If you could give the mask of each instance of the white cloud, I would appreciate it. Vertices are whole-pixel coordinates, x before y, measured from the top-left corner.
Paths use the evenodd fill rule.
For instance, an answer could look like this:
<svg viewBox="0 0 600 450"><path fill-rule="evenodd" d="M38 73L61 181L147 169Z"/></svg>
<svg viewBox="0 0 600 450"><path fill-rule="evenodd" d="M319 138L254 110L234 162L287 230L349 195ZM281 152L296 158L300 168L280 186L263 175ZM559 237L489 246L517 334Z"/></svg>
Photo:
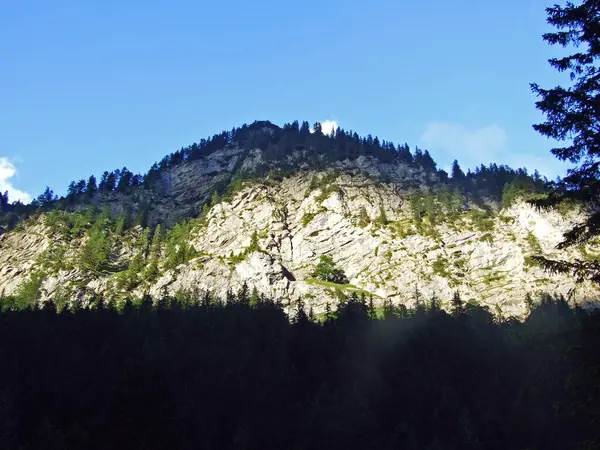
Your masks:
<svg viewBox="0 0 600 450"><path fill-rule="evenodd" d="M325 120L327 121L320 122L323 134L329 135L332 131L338 128L338 122L334 120ZM312 128L310 129L311 133L315 131Z"/></svg>
<svg viewBox="0 0 600 450"><path fill-rule="evenodd" d="M8 192L9 200L11 203L18 200L24 203L28 203L32 200L31 196L27 193L15 188L12 184L11 179L17 172L16 168L12 162L6 157L0 157L0 193Z"/></svg>
<svg viewBox="0 0 600 450"><path fill-rule="evenodd" d="M492 160L505 149L506 145L507 137L505 130L497 125L491 125L475 129L468 128L460 124L447 122L430 122L420 139L421 143L437 154L444 152L444 157L448 157L450 160L457 159L469 160L473 159L478 162L484 163L488 160Z"/></svg>
<svg viewBox="0 0 600 450"><path fill-rule="evenodd" d="M448 122L429 122L420 138L420 145L428 149L443 167L450 165L453 160L457 159L465 171L468 167L472 169L481 164L487 165L492 162L499 164L506 164L514 168L525 167L532 172L537 169L544 175L553 178L557 175L565 175L565 166L555 159L524 152L516 152L507 145L508 137L506 131L501 127L494 124L476 128L470 128L458 123Z"/></svg>
<svg viewBox="0 0 600 450"><path fill-rule="evenodd" d="M338 122L333 120L328 120L321 123L322 131L323 133L328 135L329 134L334 130L338 128Z"/></svg>

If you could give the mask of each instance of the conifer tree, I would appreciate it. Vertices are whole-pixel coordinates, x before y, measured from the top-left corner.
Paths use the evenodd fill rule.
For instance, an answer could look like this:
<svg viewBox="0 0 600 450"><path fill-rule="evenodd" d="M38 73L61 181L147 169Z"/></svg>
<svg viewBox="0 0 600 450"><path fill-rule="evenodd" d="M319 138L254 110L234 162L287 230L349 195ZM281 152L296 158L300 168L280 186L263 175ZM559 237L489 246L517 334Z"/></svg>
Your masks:
<svg viewBox="0 0 600 450"><path fill-rule="evenodd" d="M362 206L359 211L358 222L358 226L359 226L363 228L367 226L370 222L370 218L364 206Z"/></svg>
<svg viewBox="0 0 600 450"><path fill-rule="evenodd" d="M201 302L201 305L205 308L206 308L210 307L212 302L211 299L211 295L210 291L206 290L207 291L204 291Z"/></svg>
<svg viewBox="0 0 600 450"><path fill-rule="evenodd" d="M210 210L210 207L208 203L204 203L201 211L200 217L203 221L207 221L208 219L208 214Z"/></svg>
<svg viewBox="0 0 600 450"><path fill-rule="evenodd" d="M77 193L76 184L74 181L71 181L67 189L67 198L72 199L76 194Z"/></svg>
<svg viewBox="0 0 600 450"><path fill-rule="evenodd" d="M257 230L254 230L251 236L251 242L247 250L248 253L258 251L260 251L259 240L258 234Z"/></svg>
<svg viewBox="0 0 600 450"><path fill-rule="evenodd" d="M87 197L91 198L98 190L98 188L95 176L91 175L88 180L87 183L86 193Z"/></svg>
<svg viewBox="0 0 600 450"><path fill-rule="evenodd" d="M149 280L154 280L157 276L159 272L158 266L160 257L162 252L162 244L163 240L161 226L159 223L155 228L150 248L149 258L149 264L145 276Z"/></svg>
<svg viewBox="0 0 600 450"><path fill-rule="evenodd" d="M107 190L107 188L109 173L108 171L104 171L102 175L100 180L99 187L99 191L103 192Z"/></svg>
<svg viewBox="0 0 600 450"><path fill-rule="evenodd" d="M249 300L249 305L252 307L256 307L260 304L261 300L260 296L256 287L257 286L254 286L251 292L251 294Z"/></svg>
<svg viewBox="0 0 600 450"><path fill-rule="evenodd" d="M237 300L239 304L247 306L249 303L250 298L249 297L249 289L247 284L244 280L244 282L237 295Z"/></svg>
<svg viewBox="0 0 600 450"><path fill-rule="evenodd" d="M549 89L542 88L536 83L531 84L532 91L540 98L535 105L546 117L546 121L533 126L541 135L567 143L550 150L558 159L569 161L575 165L568 173L563 184L545 199L534 202L539 207L553 207L566 198L583 202L587 208L587 218L568 231L559 247L563 248L588 242L600 234L600 145L600 68L597 63L600 56L600 5L598 0L584 0L577 4L568 1L564 6L555 5L546 9L548 23L555 27L557 31L544 34L543 39L550 44L572 49L570 55L550 59L549 64L560 72L569 72L571 84L567 87L559 86ZM600 284L600 262L580 260L573 262L548 259L542 256L535 256L536 260L549 271L561 273L571 273L579 280L588 279Z"/></svg>
<svg viewBox="0 0 600 450"><path fill-rule="evenodd" d="M368 312L368 316L370 320L375 320L377 317L376 310L374 306L373 300L373 296L371 294L369 297Z"/></svg>
<svg viewBox="0 0 600 450"><path fill-rule="evenodd" d="M102 229L107 230L109 229L112 223L112 216L111 209L109 205L105 205L102 210L102 211L96 220L96 224L98 224Z"/></svg>
<svg viewBox="0 0 600 450"><path fill-rule="evenodd" d="M379 215L377 219L377 224L380 226L384 226L388 224L388 219L384 208L383 205L380 205L380 210Z"/></svg>
<svg viewBox="0 0 600 450"><path fill-rule="evenodd" d="M86 182L84 179L80 179L76 184L76 194L80 195L85 193L86 189Z"/></svg>
<svg viewBox="0 0 600 450"><path fill-rule="evenodd" d="M130 228L131 224L131 210L126 207L122 208L115 220L115 233L119 235L123 234L123 232Z"/></svg>
<svg viewBox="0 0 600 450"><path fill-rule="evenodd" d="M85 215L85 219L87 223L92 224L96 221L97 210L97 206L93 203L86 208Z"/></svg>
<svg viewBox="0 0 600 450"><path fill-rule="evenodd" d="M85 270L97 272L107 267L109 262L110 250L110 240L106 232L102 227L101 223L97 223L92 228L87 239L82 248L80 258L80 266Z"/></svg>
<svg viewBox="0 0 600 450"><path fill-rule="evenodd" d="M452 167L452 179L457 182L461 182L465 179L465 175L460 166L458 162L459 161L455 159L453 162Z"/></svg>
<svg viewBox="0 0 600 450"><path fill-rule="evenodd" d="M464 307L464 303L462 300L458 291L456 291L453 295L452 301L451 301L453 309L452 312L455 315L460 315L464 313L465 311Z"/></svg>
<svg viewBox="0 0 600 450"><path fill-rule="evenodd" d="M142 201L138 206L136 213L135 220L135 224L140 226L144 228L148 226L149 210L149 205L146 201Z"/></svg>
<svg viewBox="0 0 600 450"><path fill-rule="evenodd" d="M50 206L52 202L56 201L58 198L58 196L54 194L53 190L46 186L46 187L43 193L38 196L36 200L37 204L41 207L46 207Z"/></svg>
<svg viewBox="0 0 600 450"><path fill-rule="evenodd" d="M233 305L237 304L237 296L236 296L231 288L228 288L227 292L226 293L226 301L227 305Z"/></svg>
<svg viewBox="0 0 600 450"><path fill-rule="evenodd" d="M215 189L212 194L211 200L210 202L210 206L213 207L219 203L220 201L220 197L218 191Z"/></svg>
<svg viewBox="0 0 600 450"><path fill-rule="evenodd" d="M391 300L392 299L387 298L384 300L383 307L383 316L384 320L389 320L396 317L396 310Z"/></svg>
<svg viewBox="0 0 600 450"><path fill-rule="evenodd" d="M304 302L302 298L299 298L296 303L296 308L295 315L293 320L294 324L305 323L309 321L308 315L306 314Z"/></svg>
<svg viewBox="0 0 600 450"><path fill-rule="evenodd" d="M4 211L8 209L9 204L9 200L8 191L5 191L4 194L0 195L0 211Z"/></svg>

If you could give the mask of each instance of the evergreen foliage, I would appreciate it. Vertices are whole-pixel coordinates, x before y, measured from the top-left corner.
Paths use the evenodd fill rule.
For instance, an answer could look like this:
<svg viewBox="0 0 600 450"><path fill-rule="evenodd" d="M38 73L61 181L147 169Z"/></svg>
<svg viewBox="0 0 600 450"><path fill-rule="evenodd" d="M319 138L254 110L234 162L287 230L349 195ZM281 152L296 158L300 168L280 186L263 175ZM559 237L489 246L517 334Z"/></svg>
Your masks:
<svg viewBox="0 0 600 450"><path fill-rule="evenodd" d="M151 166L146 175L134 174L125 167L111 171L105 171L98 180L94 176L69 183L66 197L58 198L49 187L30 206L17 203L9 204L4 195L0 201L0 225L11 227L39 209L75 209L79 204L92 202L101 203L118 195L131 195L135 206L134 224L143 227L156 225L158 218L154 216L149 224L152 194L163 195L166 189L162 172L177 166L209 155L218 150L236 147L242 151L240 162L252 150L258 148L263 150L263 160L252 173L241 170L241 163L238 163L229 179L224 179L214 188L209 206L213 206L220 202L223 195L226 199L246 183L263 179L267 176L272 180L279 180L300 170L325 170L337 161L354 160L362 156L372 157L383 163L398 163L420 168L428 173L433 189L451 192L454 197L459 191L467 204L472 203L482 206L485 200L501 202L505 185L519 179L519 185L533 183L535 194L546 192L547 180L540 178L536 172L532 177L523 169L514 170L508 167L494 164L480 166L465 175L456 160L451 179L444 170L439 170L427 150L415 148L413 153L407 144L399 145L371 136L361 137L356 133L339 128L329 135L319 132L320 124L314 124L312 134L306 121L296 128L296 122L279 127L269 122L263 121L222 132L170 154ZM340 188L324 179L316 182L321 190L319 202ZM519 197L528 197L532 189L528 186L523 190L510 191L506 199L506 204ZM149 191L140 196L138 189ZM201 217L206 218L204 209Z"/></svg>
<svg viewBox="0 0 600 450"><path fill-rule="evenodd" d="M377 225L381 226L385 226L387 225L389 221L383 205L380 205L380 211L378 216L376 220Z"/></svg>
<svg viewBox="0 0 600 450"><path fill-rule="evenodd" d="M561 72L569 72L571 84L567 87L559 86L546 90L533 82L531 89L539 98L535 106L547 117L545 122L534 125L534 129L544 136L566 144L550 151L561 160L567 160L575 165L547 197L533 202L540 207L555 207L565 199L575 200L584 204L587 210L587 216L584 222L578 224L566 233L560 248L587 242L600 234L600 214L598 207L600 200L600 104L598 100L600 93L600 69L597 62L600 57L600 6L598 0L583 0L577 3L567 2L564 6L556 5L546 8L548 22L556 31L544 34L543 39L550 44L568 48L570 54L548 60L551 66ZM588 279L600 284L600 264L582 260L572 262L552 260L536 255L536 261L552 272L571 273L581 280Z"/></svg>
<svg viewBox="0 0 600 450"><path fill-rule="evenodd" d="M44 277L43 271L35 270L24 280L21 283L17 288L14 295L8 299L9 301L1 305L1 310L10 309L20 310L30 308L34 308L39 298L42 284Z"/></svg>
<svg viewBox="0 0 600 450"><path fill-rule="evenodd" d="M322 255L311 276L317 279L333 283L340 284L347 284L348 280L344 272L335 265L333 258L329 255Z"/></svg>
<svg viewBox="0 0 600 450"><path fill-rule="evenodd" d="M368 226L371 221L369 216L364 206L362 206L359 211L358 221L358 225L362 228Z"/></svg>
<svg viewBox="0 0 600 450"><path fill-rule="evenodd" d="M459 188L453 190L445 189L441 189L437 191L430 190L426 191L415 191L409 196L410 209L413 220L418 223L425 221L431 225L435 225L440 223L449 218L455 218L464 211L464 205L465 199Z"/></svg>
<svg viewBox="0 0 600 450"><path fill-rule="evenodd" d="M146 227L135 241L134 253L128 264L127 269L117 274L117 286L122 289L130 290L140 284L143 280L144 271L146 264L146 257L148 248L149 236L149 231Z"/></svg>
<svg viewBox="0 0 600 450"><path fill-rule="evenodd" d="M162 246L163 240L162 229L159 223L155 229L153 235L148 258L149 264L145 271L144 278L146 280L151 281L156 279L159 273L159 261L161 257L162 253Z"/></svg>
<svg viewBox="0 0 600 450"><path fill-rule="evenodd" d="M248 287L233 295L226 304L207 293L183 292L152 307L146 299L135 306L130 301L115 309L98 305L95 309L54 311L52 301L40 310L0 312L0 382L2 396L0 446L7 449L202 448L295 449L299 442L311 449L364 448L460 449L593 448L599 441L600 398L597 390L600 334L598 313L570 309L563 301L546 298L532 305L529 317L523 323L515 321L496 322L485 308L454 299L455 311L448 315L433 301L415 310L384 305L383 319L376 319L366 299L353 296L328 314L323 324L315 323L303 302L296 304L292 324L274 300L247 301Z"/></svg>
<svg viewBox="0 0 600 450"><path fill-rule="evenodd" d="M79 262L80 267L84 270L95 272L99 272L108 268L111 245L110 238L106 230L102 228L99 224L95 224L92 228L87 239L82 247Z"/></svg>
<svg viewBox="0 0 600 450"><path fill-rule="evenodd" d="M59 198L54 194L53 190L46 186L44 192L37 197L34 201L34 205L42 208L46 208L51 206L52 202Z"/></svg>
<svg viewBox="0 0 600 450"><path fill-rule="evenodd" d="M9 209L10 205L9 200L8 191L5 191L4 194L0 195L0 212L2 212L6 209Z"/></svg>
<svg viewBox="0 0 600 450"><path fill-rule="evenodd" d="M165 248L166 260L165 267L169 269L185 263L196 256L196 251L193 246L189 243L193 226L193 224L190 220L176 225L170 230L167 236Z"/></svg>

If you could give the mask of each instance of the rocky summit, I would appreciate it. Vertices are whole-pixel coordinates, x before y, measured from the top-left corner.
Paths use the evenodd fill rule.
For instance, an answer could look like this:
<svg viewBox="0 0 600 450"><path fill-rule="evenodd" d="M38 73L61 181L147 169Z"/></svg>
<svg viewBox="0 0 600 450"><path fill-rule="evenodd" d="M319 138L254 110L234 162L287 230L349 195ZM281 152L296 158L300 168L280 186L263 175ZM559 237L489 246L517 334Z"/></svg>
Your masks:
<svg viewBox="0 0 600 450"><path fill-rule="evenodd" d="M428 152L357 136L339 129L328 135L295 122L281 128L266 122L256 122L182 149L154 165L145 176L133 175L125 169L105 174L97 187L96 180L71 184L68 195L59 199L47 192L31 205L4 206L5 231L0 236L0 297L25 301L91 305L98 299L118 303L127 300L200 297L207 291L226 299L229 293L244 289L281 300L288 309L300 298L318 314L352 294L369 296L377 306L388 302L410 306L435 299L446 308L457 291L463 299L488 306L496 315L521 317L527 313L528 300L549 292L567 297L572 302L584 304L599 295L596 286L567 276L549 274L535 264L533 256L541 254L562 260L598 258L587 245L558 250L564 232L582 219L577 204L551 210L537 210L527 202L528 197L544 195L545 180L521 170L492 165L465 174L456 162L451 176L436 167ZM315 269L325 256L346 278L342 281L320 276Z"/></svg>

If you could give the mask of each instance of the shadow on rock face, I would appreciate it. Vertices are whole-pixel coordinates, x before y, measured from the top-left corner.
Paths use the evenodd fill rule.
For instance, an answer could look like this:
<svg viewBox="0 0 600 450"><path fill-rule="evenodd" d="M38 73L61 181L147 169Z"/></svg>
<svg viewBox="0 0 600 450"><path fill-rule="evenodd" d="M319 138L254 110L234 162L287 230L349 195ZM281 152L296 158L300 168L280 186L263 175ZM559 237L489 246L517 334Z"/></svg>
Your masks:
<svg viewBox="0 0 600 450"><path fill-rule="evenodd" d="M296 281L296 279L292 273L286 268L284 266L280 266L282 267L282 272L285 278L290 281Z"/></svg>

